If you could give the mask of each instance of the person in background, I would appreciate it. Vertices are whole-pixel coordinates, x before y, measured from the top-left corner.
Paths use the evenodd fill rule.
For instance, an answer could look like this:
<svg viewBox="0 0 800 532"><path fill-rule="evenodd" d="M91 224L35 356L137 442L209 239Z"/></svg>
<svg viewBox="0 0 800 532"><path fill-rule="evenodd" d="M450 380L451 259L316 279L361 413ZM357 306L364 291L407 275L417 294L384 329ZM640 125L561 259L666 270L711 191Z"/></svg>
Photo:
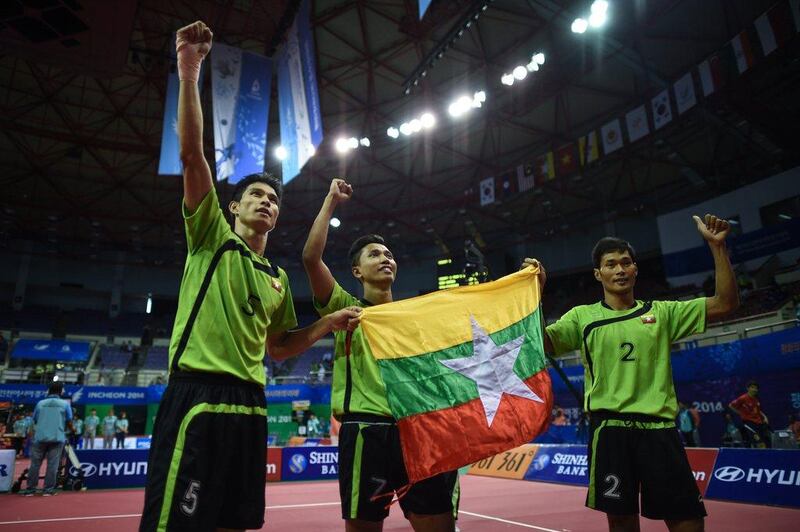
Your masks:
<svg viewBox="0 0 800 532"><path fill-rule="evenodd" d="M699 432L700 422L700 414L698 408L692 402L691 406L687 407L689 412L692 417L694 427L693 434L692 433L695 448L702 446Z"/></svg>
<svg viewBox="0 0 800 532"><path fill-rule="evenodd" d="M693 416L692 416L690 411L683 402L679 402L679 410L677 418L677 424L683 440L685 447L695 447L694 432L695 429Z"/></svg>
<svg viewBox="0 0 800 532"><path fill-rule="evenodd" d="M19 437L15 439L15 448L17 452L17 457L19 458L23 456L23 450L27 436L27 425L24 414L18 414L13 425L13 430Z"/></svg>
<svg viewBox="0 0 800 532"><path fill-rule="evenodd" d="M115 435L117 418L114 414L114 409L110 408L106 416L103 418L102 423L103 449L111 449Z"/></svg>
<svg viewBox="0 0 800 532"><path fill-rule="evenodd" d="M563 409L559 406L555 406L555 412L552 424L558 426L564 426L568 424L568 420Z"/></svg>
<svg viewBox="0 0 800 532"><path fill-rule="evenodd" d="M31 463L29 471L27 489L20 491L21 496L33 496L37 489L42 461L46 459L47 463L43 494L45 496L55 495L56 478L66 438L65 433L68 424L72 418L72 410L70 404L60 397L63 390L63 383L54 381L49 388L47 397L37 403L33 414L34 426L34 439L31 451Z"/></svg>
<svg viewBox="0 0 800 532"><path fill-rule="evenodd" d="M787 428L794 436L796 442L800 445L800 420L797 415L793 413L789 415L789 423Z"/></svg>
<svg viewBox="0 0 800 532"><path fill-rule="evenodd" d="M83 427L84 423L80 418L77 413L75 413L71 424L70 435L70 439L69 441L73 448L77 449L80 445L81 437L83 433Z"/></svg>
<svg viewBox="0 0 800 532"><path fill-rule="evenodd" d="M317 437L321 437L321 432L320 421L314 413L310 412L309 416L309 420L307 422L307 436L311 438Z"/></svg>
<svg viewBox="0 0 800 532"><path fill-rule="evenodd" d="M737 446L741 443L742 439L741 433L734 421L730 413L726 412L724 416L725 420L725 426L722 438L722 442L723 446L731 446L729 447Z"/></svg>
<svg viewBox="0 0 800 532"><path fill-rule="evenodd" d="M94 449L94 446L97 429L100 422L96 409L92 409L89 416L85 419L84 428L85 447L88 449Z"/></svg>
<svg viewBox="0 0 800 532"><path fill-rule="evenodd" d="M122 411L119 418L115 421L115 428L116 448L119 449L125 448L124 447L125 438L128 432L129 428L129 423L126 412Z"/></svg>
<svg viewBox="0 0 800 532"><path fill-rule="evenodd" d="M735 412L741 417L743 425L742 434L751 447L771 447L771 437L768 423L768 419L761 409L760 402L758 399L759 387L757 382L752 380L747 383L746 392L734 400L729 404L729 408Z"/></svg>

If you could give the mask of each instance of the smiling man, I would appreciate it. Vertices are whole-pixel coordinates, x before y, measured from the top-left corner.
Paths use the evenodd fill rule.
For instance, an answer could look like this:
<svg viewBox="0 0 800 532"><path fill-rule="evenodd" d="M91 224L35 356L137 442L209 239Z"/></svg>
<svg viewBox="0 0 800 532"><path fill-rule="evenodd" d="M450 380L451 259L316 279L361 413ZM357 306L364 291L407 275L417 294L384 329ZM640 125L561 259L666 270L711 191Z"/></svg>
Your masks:
<svg viewBox="0 0 800 532"><path fill-rule="evenodd" d="M332 394L332 411L335 418L342 423L339 434L339 480L342 514L347 531L381 531L383 520L388 516L389 497L373 498L391 493L407 485L408 479L400 445L399 434L386 397L386 392L377 363L367 350L361 329L357 328L352 334L350 356L346 352L346 332L336 332ZM338 204L348 200L352 194L352 187L341 179L334 179L318 215L315 220L303 251L303 262L312 288L315 306L323 317L342 308L383 304L393 301L392 286L396 278L397 264L392 253L380 235L366 235L354 240L348 255L353 275L363 287L364 298L359 299L345 291L336 281L322 258L327 239L330 220ZM447 472L413 485L400 500L399 504L415 531L449 532L455 529L454 518L458 500L457 472Z"/></svg>
<svg viewBox="0 0 800 532"><path fill-rule="evenodd" d="M261 528L264 521L266 469L266 418L264 357L266 348L271 357L280 360L299 354L330 331L356 327L360 308L341 309L300 330L293 330L297 325L287 274L264 256L268 238L280 215L281 181L266 173L250 175L238 183L227 209L233 219L232 229L221 210L203 148L202 114L197 84L201 62L211 48L212 33L204 23L198 22L177 31L178 70L180 79L178 121L184 192L182 209L188 249L169 352L170 380L159 406L150 452L141 530L237 530Z"/></svg>
<svg viewBox="0 0 800 532"><path fill-rule="evenodd" d="M574 307L555 323L546 328L545 347L548 352L560 354L575 350L581 350L585 371L585 411L590 415L591 429L589 444L590 478L586 506L606 513L610 531L639 531L639 495L641 490L641 514L647 518L665 520L670 531L703 531L705 510L675 425L677 409L670 359L671 345L681 338L704 331L709 321L732 312L738 305L738 291L724 241L730 230L728 221L707 214L704 220L694 217L697 229L709 246L715 263L716 289L714 296L683 301L643 301L634 299L634 287L639 273L634 248L624 240L607 237L597 243L592 253L595 279L603 286L603 299L596 304Z"/></svg>

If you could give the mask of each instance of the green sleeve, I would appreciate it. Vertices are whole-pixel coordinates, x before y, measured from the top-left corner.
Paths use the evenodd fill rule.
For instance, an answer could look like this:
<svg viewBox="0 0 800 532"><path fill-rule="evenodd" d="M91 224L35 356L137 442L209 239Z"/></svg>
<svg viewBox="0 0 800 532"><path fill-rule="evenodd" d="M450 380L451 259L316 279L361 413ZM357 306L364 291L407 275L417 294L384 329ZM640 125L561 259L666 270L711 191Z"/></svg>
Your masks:
<svg viewBox="0 0 800 532"><path fill-rule="evenodd" d="M558 355L582 348L581 347L581 328L579 323L576 309L573 308L565 314L556 322L546 327L546 332L550 339L555 350L554 354Z"/></svg>
<svg viewBox="0 0 800 532"><path fill-rule="evenodd" d="M706 327L706 298L702 297L686 301L664 301L658 302L658 305L663 307L663 313L667 318L667 324L671 341L674 342L693 334L698 334L704 332Z"/></svg>
<svg viewBox="0 0 800 532"><path fill-rule="evenodd" d="M270 318L270 323L267 329L267 336L272 335L296 328L298 324L297 320L290 286L287 275L283 269L278 268L280 282L284 289L285 295L279 307L275 310Z"/></svg>
<svg viewBox="0 0 800 532"><path fill-rule="evenodd" d="M198 248L204 247L215 250L226 240L230 237L231 230L219 205L216 190L212 187L194 212L190 212L184 203L182 203L182 213L184 218L187 243L189 253L194 253Z"/></svg>
<svg viewBox="0 0 800 532"><path fill-rule="evenodd" d="M315 308L321 316L325 316L334 312L350 306L362 306L358 299L346 292L336 281L327 305L321 306L315 297L313 303Z"/></svg>

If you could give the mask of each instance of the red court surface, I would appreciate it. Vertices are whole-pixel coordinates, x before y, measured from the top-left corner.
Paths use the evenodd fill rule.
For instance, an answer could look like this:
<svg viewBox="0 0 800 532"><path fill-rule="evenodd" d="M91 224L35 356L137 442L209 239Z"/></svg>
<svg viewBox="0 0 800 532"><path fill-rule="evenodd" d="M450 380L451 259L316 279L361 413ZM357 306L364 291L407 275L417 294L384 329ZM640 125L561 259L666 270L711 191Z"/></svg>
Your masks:
<svg viewBox="0 0 800 532"><path fill-rule="evenodd" d="M584 508L585 488L471 476L461 476L463 498L458 524L461 532L487 532L501 530L520 530L598 532L607 530L604 515ZM125 532L136 530L143 499L143 489L61 493L53 498L0 495L0 532L42 531ZM344 530L339 511L337 483L328 481L314 482L267 484L267 523L263 530L302 532ZM708 501L709 517L706 522L706 531L779 531L800 529L800 510ZM383 530L411 530L395 505ZM642 519L642 531L666 530L665 524Z"/></svg>

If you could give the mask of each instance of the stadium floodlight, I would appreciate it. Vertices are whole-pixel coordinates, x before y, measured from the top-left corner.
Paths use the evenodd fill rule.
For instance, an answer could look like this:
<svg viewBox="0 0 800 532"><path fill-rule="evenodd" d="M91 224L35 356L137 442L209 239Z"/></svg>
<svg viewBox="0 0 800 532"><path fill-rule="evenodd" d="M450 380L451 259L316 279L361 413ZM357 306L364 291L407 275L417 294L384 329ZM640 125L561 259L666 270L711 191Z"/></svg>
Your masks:
<svg viewBox="0 0 800 532"><path fill-rule="evenodd" d="M284 160L288 157L288 153L286 149L286 148L281 145L277 146L274 151L274 155L278 160L282 161Z"/></svg>
<svg viewBox="0 0 800 532"><path fill-rule="evenodd" d="M592 12L589 18L589 24L594 28L598 28L604 25L607 20L607 16L605 12L596 11L598 12Z"/></svg>
<svg viewBox="0 0 800 532"><path fill-rule="evenodd" d="M545 54L541 52L538 52L532 56L532 61L539 65L543 65L545 62Z"/></svg>
<svg viewBox="0 0 800 532"><path fill-rule="evenodd" d="M509 86L513 85L514 81L514 76L511 74L507 74L506 72L501 78L501 83Z"/></svg>
<svg viewBox="0 0 800 532"><path fill-rule="evenodd" d="M361 146L368 147L370 146L370 140L368 137L364 137L359 140L359 143Z"/></svg>
<svg viewBox="0 0 800 532"><path fill-rule="evenodd" d="M474 101L481 102L479 103L484 103L486 100L486 95L485 91L476 91L474 95Z"/></svg>
<svg viewBox="0 0 800 532"><path fill-rule="evenodd" d="M419 120L423 128L427 129L433 127L435 124L435 117L432 113L426 112L421 115Z"/></svg>
<svg viewBox="0 0 800 532"><path fill-rule="evenodd" d="M417 132L421 131L422 127L421 121L419 119L415 118L410 121L409 124L411 128L412 132Z"/></svg>
<svg viewBox="0 0 800 532"><path fill-rule="evenodd" d="M337 139L335 144L335 148L338 152L343 153L349 150L348 140L344 138L340 138L338 139Z"/></svg>
<svg viewBox="0 0 800 532"><path fill-rule="evenodd" d="M534 72L539 70L539 64L532 60L528 63L525 68L526 68L528 72Z"/></svg>
<svg viewBox="0 0 800 532"><path fill-rule="evenodd" d="M397 139L400 135L400 131L395 127L389 127L387 130L387 135L393 139Z"/></svg>
<svg viewBox="0 0 800 532"><path fill-rule="evenodd" d="M577 18L572 22L571 28L572 32L580 34L584 33L588 27L588 23L585 19L581 18Z"/></svg>
<svg viewBox="0 0 800 532"><path fill-rule="evenodd" d="M59 381L59 377L58 375L54 375L53 378L53 382L57 382Z"/></svg>
<svg viewBox="0 0 800 532"><path fill-rule="evenodd" d="M600 13L604 14L607 12L609 5L606 0L595 0L592 4L590 9L592 14L596 13Z"/></svg>
<svg viewBox="0 0 800 532"><path fill-rule="evenodd" d="M358 139L354 137L349 137L351 138L347 139L347 144L348 148L353 149L354 149L358 148L359 144L359 143Z"/></svg>
<svg viewBox="0 0 800 532"><path fill-rule="evenodd" d="M520 65L520 66L515 67L512 72L513 76L516 80L522 80L526 77L528 72L526 68L526 67Z"/></svg>
<svg viewBox="0 0 800 532"><path fill-rule="evenodd" d="M331 226L332 227L336 228L340 227L341 223L340 219L339 219L336 217L332 217L329 222Z"/></svg>
<svg viewBox="0 0 800 532"><path fill-rule="evenodd" d="M401 124L399 129L400 133L407 137L409 135L413 132L408 122L405 122Z"/></svg>

